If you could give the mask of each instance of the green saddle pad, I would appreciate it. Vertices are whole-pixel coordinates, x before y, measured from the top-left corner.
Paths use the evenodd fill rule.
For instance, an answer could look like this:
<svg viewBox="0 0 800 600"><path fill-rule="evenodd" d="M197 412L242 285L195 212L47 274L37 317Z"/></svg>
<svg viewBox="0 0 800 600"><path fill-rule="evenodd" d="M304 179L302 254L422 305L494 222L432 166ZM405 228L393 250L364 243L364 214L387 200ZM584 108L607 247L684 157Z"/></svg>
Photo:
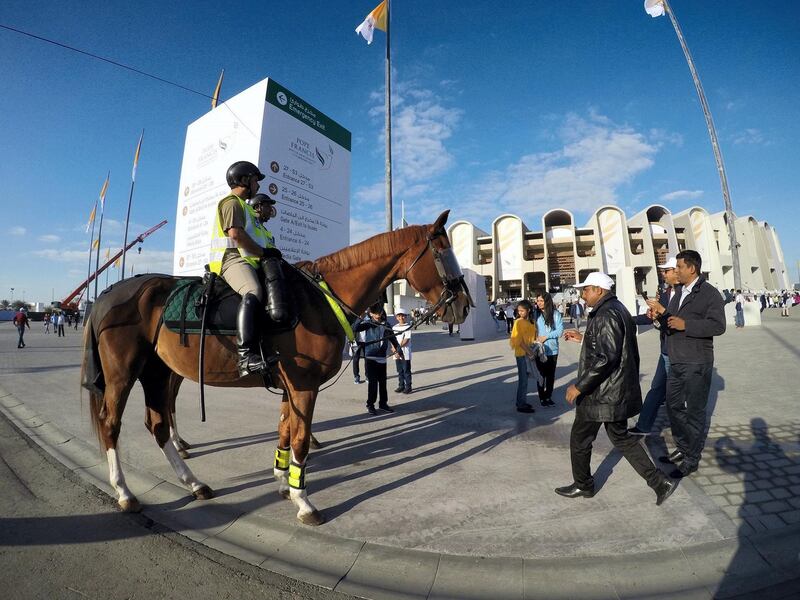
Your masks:
<svg viewBox="0 0 800 600"><path fill-rule="evenodd" d="M181 334L200 334L202 315L202 308L197 304L204 290L204 286L201 277L178 278L174 289L167 298L163 314L164 325L171 331ZM214 293L207 310L206 330L207 334L230 335L236 335L236 308L239 302L239 298L223 280L217 278L214 288Z"/></svg>

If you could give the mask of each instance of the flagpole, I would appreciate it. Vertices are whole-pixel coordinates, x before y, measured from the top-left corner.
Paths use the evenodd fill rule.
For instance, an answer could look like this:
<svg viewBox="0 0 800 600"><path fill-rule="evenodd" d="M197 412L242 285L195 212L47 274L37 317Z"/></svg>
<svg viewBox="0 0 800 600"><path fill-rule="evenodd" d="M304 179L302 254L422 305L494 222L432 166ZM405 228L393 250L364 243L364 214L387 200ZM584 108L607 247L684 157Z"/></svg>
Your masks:
<svg viewBox="0 0 800 600"><path fill-rule="evenodd" d="M94 239L94 235L95 221L94 214L96 210L97 200L96 200L94 208L92 212L92 217L91 236L89 248L89 255L87 275L86 289L87 297L87 302L89 301L90 295L88 291L91 277L91 264L92 254Z"/></svg>
<svg viewBox="0 0 800 600"><path fill-rule="evenodd" d="M125 225L124 239L123 244L122 266L119 280L124 279L125 277L125 272L126 252L128 235L130 214L133 194L134 193L136 170L144 132L143 128L135 154L134 163L132 174L132 178L129 195Z"/></svg>
<svg viewBox="0 0 800 600"><path fill-rule="evenodd" d="M665 10L671 21L688 64L702 107L711 141L723 195L732 262L734 284L734 288L738 290L742 288L738 248L735 229L734 218L726 174L715 128L712 117L701 82L688 47L686 43L676 17L667 0L661 0Z"/></svg>
<svg viewBox="0 0 800 600"><path fill-rule="evenodd" d="M393 220L392 215L393 208L392 187L392 155L391 132L391 54L390 49L391 21L390 0L386 0L386 49L385 96L385 138L386 142L385 161L386 213L386 230L390 233L393 229ZM394 283L389 285L389 292L387 296L388 314L394 314Z"/></svg>
<svg viewBox="0 0 800 600"><path fill-rule="evenodd" d="M98 229L98 251L96 255L94 286L94 300L96 301L98 293L98 278L97 278L99 267L99 252L101 245L102 231L104 212L104 204L105 194L107 190L107 186L110 176L110 172L109 170L101 195L100 203L101 205L101 212L100 221Z"/></svg>

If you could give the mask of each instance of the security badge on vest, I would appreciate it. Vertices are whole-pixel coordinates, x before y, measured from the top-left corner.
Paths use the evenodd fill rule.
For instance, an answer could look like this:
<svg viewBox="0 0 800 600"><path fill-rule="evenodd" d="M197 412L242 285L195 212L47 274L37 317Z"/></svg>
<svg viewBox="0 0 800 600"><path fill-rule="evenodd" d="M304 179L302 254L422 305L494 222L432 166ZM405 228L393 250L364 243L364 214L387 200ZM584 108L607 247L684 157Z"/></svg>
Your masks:
<svg viewBox="0 0 800 600"><path fill-rule="evenodd" d="M236 241L225 235L220 220L220 205L231 197L236 198L245 216L245 231L260 246L266 248L275 248L273 235L261 225L254 209L238 196L230 195L221 200L216 207L215 225L212 232L209 268L213 273L220 274L225 251L230 248L237 248L242 258L254 268L258 267L261 256L253 254L238 245Z"/></svg>

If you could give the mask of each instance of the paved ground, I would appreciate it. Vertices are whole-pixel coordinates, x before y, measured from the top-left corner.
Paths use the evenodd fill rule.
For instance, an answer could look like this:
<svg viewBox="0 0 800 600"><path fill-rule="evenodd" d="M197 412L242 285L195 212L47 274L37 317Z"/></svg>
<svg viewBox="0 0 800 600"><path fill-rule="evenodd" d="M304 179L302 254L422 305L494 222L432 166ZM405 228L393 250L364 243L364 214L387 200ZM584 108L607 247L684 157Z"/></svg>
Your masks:
<svg viewBox="0 0 800 600"><path fill-rule="evenodd" d="M710 404L714 414L702 468L659 509L654 496L601 433L595 446L594 464L600 489L593 500L567 500L552 493L554 487L571 482L567 442L573 414L559 396L558 406L527 416L513 411L515 371L506 338L468 344L431 327L414 336L414 395L392 397L397 413L372 418L362 409L367 386L355 386L349 373L319 397L313 429L325 447L311 455L308 477L310 495L329 521L313 531L295 524L292 505L280 499L270 473L278 411L277 398L255 391L207 389L208 423L199 423L196 384L184 384L178 410L182 435L195 445L190 465L197 475L216 489L217 497L206 504L191 501L175 486L175 476L142 425L143 400L137 387L129 402L123 425L123 457L130 468L132 486L155 519L164 518L176 530L264 567L282 573L287 561L240 537L256 526L282 532L287 540L334 544L344 566L331 564L327 579L311 572L310 580L348 593L383 598L373 587L382 580L387 598L401 589L428 598L467 580L452 564L464 566L480 582L475 564L504 565L520 589L483 597L534 597L537 592L562 589L562 597L573 597L584 579L566 569L572 564L604 583L583 588L588 597L624 597L679 590L688 595L725 597L760 586L778 584L800 569L797 548L790 545L779 556L769 553L764 540L797 539L800 481L800 410L793 395L800 359L798 318L784 319L767 312L763 328L731 331L717 341L717 361ZM77 391L80 336L72 332L62 340L33 330L25 350L16 350L11 325L0 326L0 394L5 410L42 440L48 440L71 466L103 487L108 472L88 425L87 407ZM657 357L656 331L640 335L643 386L647 388ZM556 381L560 392L575 375L578 345L563 344ZM391 561L400 555L418 566L419 585L409 587ZM647 441L653 456L672 448L668 429ZM478 584L455 597L480 596ZM428 557L438 557L431 574L426 566ZM637 566L639 577L629 575L631 563Z"/></svg>

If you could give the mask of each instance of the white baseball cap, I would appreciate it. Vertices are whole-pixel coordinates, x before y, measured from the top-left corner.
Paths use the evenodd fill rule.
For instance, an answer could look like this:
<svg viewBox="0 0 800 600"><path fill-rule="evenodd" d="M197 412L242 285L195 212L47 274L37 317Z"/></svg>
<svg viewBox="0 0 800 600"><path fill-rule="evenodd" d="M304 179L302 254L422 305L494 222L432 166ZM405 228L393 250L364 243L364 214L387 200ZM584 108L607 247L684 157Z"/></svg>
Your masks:
<svg viewBox="0 0 800 600"><path fill-rule="evenodd" d="M668 257L664 265L658 265L658 268L666 270L667 269L676 269L677 267L677 259L674 257Z"/></svg>
<svg viewBox="0 0 800 600"><path fill-rule="evenodd" d="M596 286L604 289L609 290L614 286L614 282L607 274L599 272L593 272L588 274L583 283L577 284L573 287L580 288L590 286Z"/></svg>
<svg viewBox="0 0 800 600"><path fill-rule="evenodd" d="M408 316L409 313L404 309L401 307L397 307L395 310L395 315L397 315L401 314L407 316Z"/></svg>

